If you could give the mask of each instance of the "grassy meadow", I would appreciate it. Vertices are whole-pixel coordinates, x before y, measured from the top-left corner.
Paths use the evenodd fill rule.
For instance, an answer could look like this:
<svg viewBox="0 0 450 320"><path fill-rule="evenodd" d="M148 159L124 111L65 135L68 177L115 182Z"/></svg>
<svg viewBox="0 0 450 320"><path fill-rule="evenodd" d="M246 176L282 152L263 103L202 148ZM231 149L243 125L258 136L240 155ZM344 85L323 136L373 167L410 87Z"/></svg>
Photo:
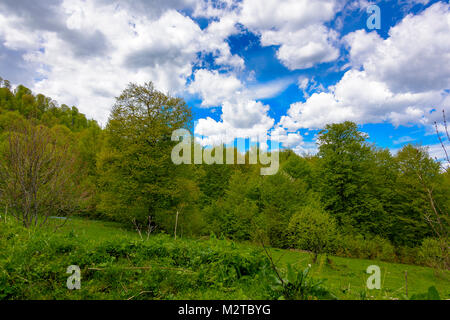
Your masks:
<svg viewBox="0 0 450 320"><path fill-rule="evenodd" d="M172 236L161 234L140 237L136 231L125 229L118 223L72 218L54 233L53 226L62 222L54 220L45 230L26 230L14 223L0 223L0 299L171 299L280 299L273 291L275 279L263 249L259 245L248 243L237 243L213 238L200 240L182 239L174 240ZM323 285L338 299L388 299L407 299L405 289L405 271L408 276L408 298L426 293L429 287L434 286L442 299L450 299L450 272L437 272L430 268L419 266L331 256L328 262L323 255L314 265L310 252L269 248L270 253L281 274L285 274L288 264L301 271L311 265L310 276L316 280L324 280ZM367 290L366 283L368 276L365 269L370 265L377 265L382 269L381 290ZM79 265L81 269L81 290L67 290L66 285L68 265Z"/></svg>

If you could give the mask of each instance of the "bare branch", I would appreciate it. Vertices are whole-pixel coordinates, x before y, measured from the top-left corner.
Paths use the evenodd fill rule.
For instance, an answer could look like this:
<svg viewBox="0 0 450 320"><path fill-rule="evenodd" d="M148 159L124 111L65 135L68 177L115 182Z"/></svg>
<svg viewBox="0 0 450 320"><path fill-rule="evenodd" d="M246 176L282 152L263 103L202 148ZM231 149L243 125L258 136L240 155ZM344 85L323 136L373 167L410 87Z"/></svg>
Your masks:
<svg viewBox="0 0 450 320"><path fill-rule="evenodd" d="M434 122L436 133L442 147L442 148L444 151L446 158L447 161L450 165L450 159L445 146L441 137L438 127L437 122Z"/></svg>
<svg viewBox="0 0 450 320"><path fill-rule="evenodd" d="M76 209L80 200L76 187L77 174L75 157L68 144L63 143L47 128L43 126L37 126L27 123L9 127L7 142L0 155L0 201L9 207L11 214L23 223L25 227L41 226L47 223L49 215L68 215Z"/></svg>
<svg viewBox="0 0 450 320"><path fill-rule="evenodd" d="M261 237L260 240L260 242L265 252L265 253L269 260L271 264L271 266L275 273L277 277L280 281L283 287L285 286L284 280L283 279L279 273L277 268L273 260L271 255L269 253L264 244L264 242Z"/></svg>
<svg viewBox="0 0 450 320"><path fill-rule="evenodd" d="M445 110L442 110L443 114L443 118L444 126L446 133L448 141L450 142L450 137L447 124L445 113Z"/></svg>

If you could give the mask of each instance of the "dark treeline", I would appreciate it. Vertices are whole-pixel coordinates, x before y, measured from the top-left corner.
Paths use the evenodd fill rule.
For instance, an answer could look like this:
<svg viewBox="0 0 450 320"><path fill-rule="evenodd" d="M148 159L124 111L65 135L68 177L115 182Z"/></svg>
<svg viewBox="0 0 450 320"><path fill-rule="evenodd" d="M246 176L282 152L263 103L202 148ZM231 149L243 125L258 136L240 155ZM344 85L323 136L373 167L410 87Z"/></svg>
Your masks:
<svg viewBox="0 0 450 320"><path fill-rule="evenodd" d="M443 214L433 221L433 206L438 206L440 213L450 212L450 174L431 158L425 148L415 145L406 145L395 155L368 142L366 135L358 130L358 126L350 122L329 125L318 135L319 153L313 156L300 156L289 150L280 151L280 169L276 175L260 176L260 165L174 165L171 160L171 150L177 142L170 141L173 130L190 126L192 119L191 110L182 99L169 96L155 90L151 83L141 86L132 84L117 98L106 127L102 129L95 121L89 120L74 107L60 106L48 97L33 94L22 85L12 90L9 82L1 80L0 84L1 182L0 195L3 206L27 225L42 216L75 214L88 217L118 221L131 228L146 229L149 223L152 230L173 234L175 230L179 237L200 237L212 234L239 241L263 242L274 247L308 250L312 252L364 258L372 258L415 263L418 256L429 256L448 263L448 214ZM56 176L52 166L75 171ZM36 167L31 160L46 158L47 163ZM16 167L17 160L34 174L30 174ZM59 199L53 204L52 197ZM31 147L40 144L42 148Z"/></svg>

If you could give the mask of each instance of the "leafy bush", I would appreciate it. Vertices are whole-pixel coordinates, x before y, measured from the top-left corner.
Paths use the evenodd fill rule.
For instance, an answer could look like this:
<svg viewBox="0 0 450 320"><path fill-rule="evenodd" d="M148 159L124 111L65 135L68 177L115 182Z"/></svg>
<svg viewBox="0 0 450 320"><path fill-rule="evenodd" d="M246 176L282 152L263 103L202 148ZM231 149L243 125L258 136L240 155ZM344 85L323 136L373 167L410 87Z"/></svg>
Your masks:
<svg viewBox="0 0 450 320"><path fill-rule="evenodd" d="M440 269L445 269L449 264L448 244L442 240L431 238L426 238L422 243L419 249L419 255L421 262L433 268Z"/></svg>
<svg viewBox="0 0 450 320"><path fill-rule="evenodd" d="M324 253L329 254L334 251L335 242L337 234L336 224L333 218L327 213L320 209L312 207L305 207L298 213L292 216L289 224L288 231L289 232L292 246L296 248L310 251L314 253L314 263L316 260L318 255Z"/></svg>
<svg viewBox="0 0 450 320"><path fill-rule="evenodd" d="M350 235L339 235L336 245L337 247L336 254L339 256L356 258L367 259L374 259L386 261L396 261L395 247L387 240L378 236L365 238L361 235Z"/></svg>
<svg viewBox="0 0 450 320"><path fill-rule="evenodd" d="M423 264L423 262L420 262L420 257L418 251L419 251L419 247L400 246L395 248L396 260L396 262L398 262L406 264Z"/></svg>
<svg viewBox="0 0 450 320"><path fill-rule="evenodd" d="M240 247L231 242L215 239L204 241L181 240L175 241L170 237L163 235L152 236L147 241L133 240L122 237L110 241L98 242L81 241L74 233L65 234L48 232L44 230L26 230L14 224L0 223L0 299L127 299L131 297L150 299L172 299L177 296L195 298L197 294L206 290L216 290L212 298L223 298L220 293L242 287L240 283L248 283L248 286L259 286L255 279L269 263L260 251L252 248ZM82 290L71 291L66 288L67 275L66 270L69 265L79 265L82 276ZM254 298L266 298L265 292L260 291Z"/></svg>
<svg viewBox="0 0 450 320"><path fill-rule="evenodd" d="M441 300L441 298L438 291L437 291L436 287L432 286L428 289L427 293L416 294L412 296L411 296L409 300Z"/></svg>

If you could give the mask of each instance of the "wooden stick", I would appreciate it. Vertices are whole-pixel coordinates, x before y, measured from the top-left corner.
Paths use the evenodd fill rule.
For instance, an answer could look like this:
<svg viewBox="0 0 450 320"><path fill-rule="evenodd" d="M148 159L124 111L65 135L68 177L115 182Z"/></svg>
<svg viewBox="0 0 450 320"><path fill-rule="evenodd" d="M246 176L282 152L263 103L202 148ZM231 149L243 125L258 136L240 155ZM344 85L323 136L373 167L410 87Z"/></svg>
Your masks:
<svg viewBox="0 0 450 320"><path fill-rule="evenodd" d="M405 292L407 297L408 295L408 280L407 276L408 272L406 270L405 272Z"/></svg>
<svg viewBox="0 0 450 320"><path fill-rule="evenodd" d="M127 299L128 300L132 300L134 298L146 293L153 293L150 291L143 291L138 294Z"/></svg>
<svg viewBox="0 0 450 320"><path fill-rule="evenodd" d="M177 229L178 217L179 213L177 209L176 217L175 228L174 234L175 236L175 241L177 238Z"/></svg>

